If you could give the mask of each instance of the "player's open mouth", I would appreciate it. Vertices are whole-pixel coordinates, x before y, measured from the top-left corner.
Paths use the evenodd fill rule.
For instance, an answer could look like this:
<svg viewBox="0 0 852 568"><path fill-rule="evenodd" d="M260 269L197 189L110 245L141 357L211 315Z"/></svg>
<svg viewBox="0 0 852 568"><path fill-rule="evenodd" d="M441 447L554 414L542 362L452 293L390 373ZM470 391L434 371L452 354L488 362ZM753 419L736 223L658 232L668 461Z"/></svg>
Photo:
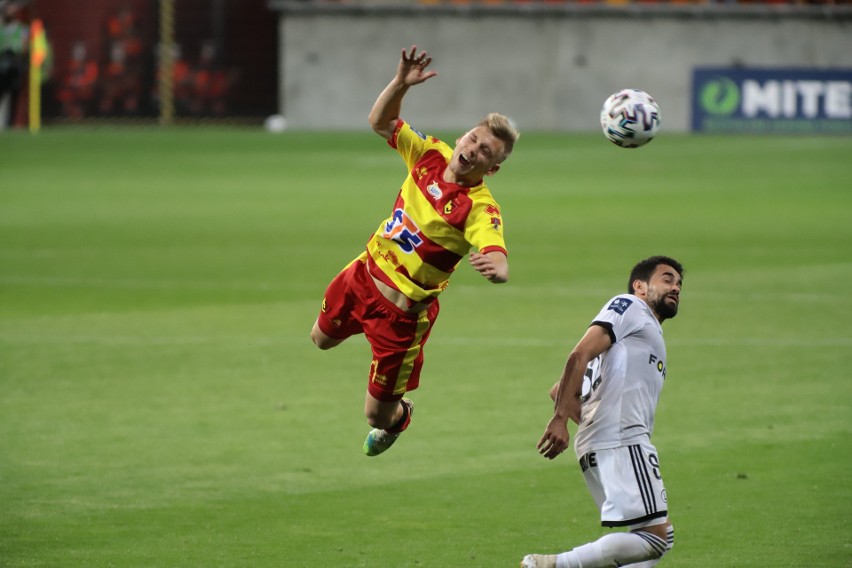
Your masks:
<svg viewBox="0 0 852 568"><path fill-rule="evenodd" d="M679 302L679 296L673 295L668 295L667 298L674 301L674 303L678 304Z"/></svg>
<svg viewBox="0 0 852 568"><path fill-rule="evenodd" d="M471 163L463 154L459 154L459 158L458 159L460 164L465 167L469 166Z"/></svg>

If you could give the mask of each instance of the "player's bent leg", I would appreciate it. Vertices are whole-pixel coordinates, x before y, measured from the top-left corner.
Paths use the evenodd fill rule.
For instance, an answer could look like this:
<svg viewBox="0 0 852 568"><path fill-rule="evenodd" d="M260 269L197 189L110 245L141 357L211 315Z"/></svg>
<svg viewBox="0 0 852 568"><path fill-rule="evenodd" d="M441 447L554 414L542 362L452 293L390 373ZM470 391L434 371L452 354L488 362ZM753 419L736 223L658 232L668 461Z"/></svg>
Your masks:
<svg viewBox="0 0 852 568"><path fill-rule="evenodd" d="M333 338L325 334L321 329L319 325L319 319L314 324L311 333L311 338L315 345L321 349L324 350L330 349L337 346L345 340Z"/></svg>
<svg viewBox="0 0 852 568"><path fill-rule="evenodd" d="M621 566L657 559L661 557L666 547L666 542L655 535L644 531L640 532L625 532L608 534L596 541L576 548L572 551L576 556L579 566L586 568L598 567Z"/></svg>
<svg viewBox="0 0 852 568"><path fill-rule="evenodd" d="M374 427L368 435L363 446L364 453L369 456L376 456L386 451L409 425L414 407L413 402L407 399L391 402L378 401L368 393L365 405L365 413L369 422Z"/></svg>
<svg viewBox="0 0 852 568"><path fill-rule="evenodd" d="M606 568L614 566L622 566L636 568L650 568L656 565L659 560L673 545L673 531L669 522L661 525L640 528L630 532L611 533L593 542L579 546L570 551L555 555L528 555L521 562L521 568Z"/></svg>

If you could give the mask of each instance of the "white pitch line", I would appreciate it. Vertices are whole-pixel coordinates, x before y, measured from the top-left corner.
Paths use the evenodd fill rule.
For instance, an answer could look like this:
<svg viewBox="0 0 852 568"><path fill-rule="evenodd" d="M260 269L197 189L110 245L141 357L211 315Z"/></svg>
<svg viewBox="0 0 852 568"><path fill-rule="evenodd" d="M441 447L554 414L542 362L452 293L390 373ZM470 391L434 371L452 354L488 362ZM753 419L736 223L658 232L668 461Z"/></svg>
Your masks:
<svg viewBox="0 0 852 568"><path fill-rule="evenodd" d="M278 290L290 290L294 289L289 281L285 287L280 283L237 281L225 281L213 279L207 281L195 280L159 280L137 279L110 279L58 277L25 277L1 276L0 284L41 286L48 287L109 288L119 289L165 290L184 289L196 290L201 289L207 290L226 289L261 291ZM315 288L304 286L305 290Z"/></svg>
<svg viewBox="0 0 852 568"><path fill-rule="evenodd" d="M120 335L57 335L20 336L4 335L0 334L0 342L11 345L68 344L121 345L163 345L167 346L178 345L229 344L237 345L272 346L301 343L307 346L311 344L310 339L307 334L301 337L291 336L224 336L220 337L206 336L161 336L157 337Z"/></svg>
<svg viewBox="0 0 852 568"><path fill-rule="evenodd" d="M153 336L78 334L60 335L42 335L0 334L0 342L7 345L72 344L117 345L183 345L226 344L257 346L298 345L311 346L308 335L254 336ZM669 347L742 347L793 348L821 348L852 347L852 338L809 339L805 338L746 338L742 339L700 338L685 340L668 340ZM574 344L569 340L522 337L475 337L451 336L431 339L430 345L468 345L510 348L538 348L563 347L569 350ZM363 341L355 336L351 341L357 343Z"/></svg>
<svg viewBox="0 0 852 568"><path fill-rule="evenodd" d="M852 338L837 337L823 339L813 338L699 338L682 340L678 339L666 339L667 345L672 346L738 346L761 347L841 347L852 346ZM431 339L432 344L444 343L465 345L469 344L508 347L541 347L562 346L573 347L575 342L572 338L563 340L542 338L518 337L495 337L451 336Z"/></svg>

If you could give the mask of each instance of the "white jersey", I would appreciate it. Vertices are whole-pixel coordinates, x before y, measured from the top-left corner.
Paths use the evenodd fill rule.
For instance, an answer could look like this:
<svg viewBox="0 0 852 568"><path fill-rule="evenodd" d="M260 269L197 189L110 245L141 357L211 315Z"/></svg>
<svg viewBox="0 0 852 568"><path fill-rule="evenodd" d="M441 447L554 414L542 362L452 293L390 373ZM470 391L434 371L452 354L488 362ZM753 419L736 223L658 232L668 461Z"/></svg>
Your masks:
<svg viewBox="0 0 852 568"><path fill-rule="evenodd" d="M574 440L577 457L581 458L589 452L626 446L649 440L654 424L654 415L666 372L666 349L660 324L647 304L634 295L624 294L615 297L607 303L591 324L598 325L608 330L612 341L611 347L589 363L583 383L581 420Z"/></svg>

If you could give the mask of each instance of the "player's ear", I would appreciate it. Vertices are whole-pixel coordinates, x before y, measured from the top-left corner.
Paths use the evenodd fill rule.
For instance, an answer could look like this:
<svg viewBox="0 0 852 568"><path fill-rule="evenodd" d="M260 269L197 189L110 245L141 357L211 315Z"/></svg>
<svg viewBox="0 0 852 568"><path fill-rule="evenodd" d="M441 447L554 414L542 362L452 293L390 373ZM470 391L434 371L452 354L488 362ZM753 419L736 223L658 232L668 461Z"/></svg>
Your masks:
<svg viewBox="0 0 852 568"><path fill-rule="evenodd" d="M501 165L498 163L491 168L487 171L486 170L485 175L492 175L498 171L500 169Z"/></svg>
<svg viewBox="0 0 852 568"><path fill-rule="evenodd" d="M634 292L634 295L642 297L647 291L647 283L640 279L635 279L632 283L633 288Z"/></svg>

